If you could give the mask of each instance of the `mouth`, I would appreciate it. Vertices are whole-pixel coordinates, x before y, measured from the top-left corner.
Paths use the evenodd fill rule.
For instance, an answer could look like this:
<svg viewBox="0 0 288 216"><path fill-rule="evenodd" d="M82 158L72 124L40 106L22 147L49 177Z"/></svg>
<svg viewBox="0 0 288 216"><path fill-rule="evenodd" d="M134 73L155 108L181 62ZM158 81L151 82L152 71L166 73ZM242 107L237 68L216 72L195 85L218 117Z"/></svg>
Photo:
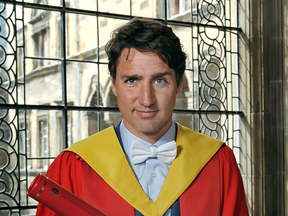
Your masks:
<svg viewBox="0 0 288 216"><path fill-rule="evenodd" d="M136 110L136 112L138 115L139 116L143 118L150 118L154 117L157 113L159 111L155 110L145 111L140 110Z"/></svg>

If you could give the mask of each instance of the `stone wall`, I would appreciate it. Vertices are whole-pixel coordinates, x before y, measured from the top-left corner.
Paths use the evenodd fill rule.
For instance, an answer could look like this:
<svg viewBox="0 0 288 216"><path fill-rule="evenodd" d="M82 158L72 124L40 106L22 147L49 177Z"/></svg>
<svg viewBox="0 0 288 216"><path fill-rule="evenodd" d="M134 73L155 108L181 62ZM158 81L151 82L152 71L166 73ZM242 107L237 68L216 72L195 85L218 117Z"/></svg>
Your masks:
<svg viewBox="0 0 288 216"><path fill-rule="evenodd" d="M287 61L286 52L287 42L287 1L277 1L264 0L256 1L239 0L239 25L243 31L240 37L239 46L240 50L241 96L241 103L245 116L242 120L242 137L243 141L242 150L242 168L248 203L251 215L288 215L287 202L288 187L287 168L288 159L287 154L287 145L288 131L287 124L288 120L287 113L288 102L287 87L288 82Z"/></svg>

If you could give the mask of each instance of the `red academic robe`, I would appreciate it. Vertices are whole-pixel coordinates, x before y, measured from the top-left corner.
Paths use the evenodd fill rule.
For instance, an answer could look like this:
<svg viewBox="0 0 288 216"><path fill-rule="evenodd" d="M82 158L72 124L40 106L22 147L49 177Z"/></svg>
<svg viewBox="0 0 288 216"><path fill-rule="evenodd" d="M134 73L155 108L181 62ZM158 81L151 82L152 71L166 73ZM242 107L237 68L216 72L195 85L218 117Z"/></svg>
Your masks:
<svg viewBox="0 0 288 216"><path fill-rule="evenodd" d="M159 195L156 201L152 202L143 191L128 163L115 134L113 136L113 130L109 129L104 131L100 136L88 138L87 142L80 142L81 149L85 149L85 145L90 146L83 151L79 151L73 147L68 150L61 153L54 161L51 165L46 175L100 210L110 216L130 216L134 215L134 207L144 215L151 216L158 216L163 215L170 206L180 197L180 208L181 216L191 216L195 215L200 216L212 215L233 216L244 216L249 215L247 208L242 180L234 155L231 149L222 143L211 138L191 131L184 127L178 124L177 143L178 154L172 165ZM57 214L40 204L39 204L36 215L43 216L56 216ZM202 144L208 141L213 144L206 146ZM100 148L100 143L105 146L104 149ZM196 145L187 144L188 140ZM103 144L103 141L111 144ZM99 139L103 140L100 142L96 141ZM206 151L202 151L203 147Z"/></svg>

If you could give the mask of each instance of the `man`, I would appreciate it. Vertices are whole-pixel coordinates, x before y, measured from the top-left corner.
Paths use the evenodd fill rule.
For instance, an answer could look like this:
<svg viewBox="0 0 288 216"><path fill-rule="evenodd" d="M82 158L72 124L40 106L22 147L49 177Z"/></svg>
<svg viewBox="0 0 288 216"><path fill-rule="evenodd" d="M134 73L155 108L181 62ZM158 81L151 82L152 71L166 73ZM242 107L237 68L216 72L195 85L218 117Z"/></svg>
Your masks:
<svg viewBox="0 0 288 216"><path fill-rule="evenodd" d="M186 56L183 51L179 40L169 27L152 20L135 18L125 25L115 30L111 39L105 47L109 60L108 66L112 80L112 89L117 99L119 108L123 116L123 120L116 126L104 130L73 145L59 155L51 165L46 175L100 210L110 216L129 215L165 216L216 215L230 216L235 215L248 215L242 179L231 149L221 142L217 140L195 132L176 123L172 119L172 113L175 105L176 95L181 91ZM39 204L37 215L57 215L50 210Z"/></svg>

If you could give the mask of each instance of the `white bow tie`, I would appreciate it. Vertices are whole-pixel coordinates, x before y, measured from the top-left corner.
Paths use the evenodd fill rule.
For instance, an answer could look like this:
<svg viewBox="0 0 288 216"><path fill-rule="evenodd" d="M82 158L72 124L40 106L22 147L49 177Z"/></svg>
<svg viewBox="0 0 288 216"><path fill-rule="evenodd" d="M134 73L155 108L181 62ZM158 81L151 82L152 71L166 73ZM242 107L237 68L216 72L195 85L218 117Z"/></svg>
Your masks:
<svg viewBox="0 0 288 216"><path fill-rule="evenodd" d="M153 145L149 147L141 142L136 140L135 139L132 143L130 151L130 158L133 164L137 164L145 161L150 157L156 157L161 161L167 164L171 164L172 162L175 158L177 154L177 146L175 141L172 141L159 146L159 147Z"/></svg>

